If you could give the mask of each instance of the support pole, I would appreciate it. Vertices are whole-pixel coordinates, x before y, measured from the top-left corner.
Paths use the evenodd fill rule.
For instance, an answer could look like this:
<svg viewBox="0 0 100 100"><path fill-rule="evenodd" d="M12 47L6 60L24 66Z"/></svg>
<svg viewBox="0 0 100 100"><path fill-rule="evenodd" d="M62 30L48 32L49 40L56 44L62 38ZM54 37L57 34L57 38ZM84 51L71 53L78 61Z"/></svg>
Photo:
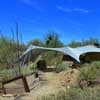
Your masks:
<svg viewBox="0 0 100 100"><path fill-rule="evenodd" d="M3 82L2 84L2 91L5 95L6 93L6 92Z"/></svg>
<svg viewBox="0 0 100 100"><path fill-rule="evenodd" d="M23 76L22 79L24 86L26 92L30 92L30 90L27 82L26 77Z"/></svg>

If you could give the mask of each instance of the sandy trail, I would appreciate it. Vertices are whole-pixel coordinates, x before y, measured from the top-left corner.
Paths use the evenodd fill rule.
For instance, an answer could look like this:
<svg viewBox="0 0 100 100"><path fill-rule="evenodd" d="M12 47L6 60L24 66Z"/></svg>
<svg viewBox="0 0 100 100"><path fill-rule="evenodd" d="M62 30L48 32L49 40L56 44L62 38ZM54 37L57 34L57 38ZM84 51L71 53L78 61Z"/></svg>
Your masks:
<svg viewBox="0 0 100 100"><path fill-rule="evenodd" d="M80 74L79 74L80 72L79 71L75 69L73 69L63 72L58 73L52 72L46 72L39 76L39 79L36 86L32 89L30 93L24 95L22 94L21 96L21 94L18 96L14 98L16 99L1 99L0 97L0 100L42 100L41 98L44 96L53 96L57 94L61 91L62 91L66 90L65 86L72 86L70 85L75 86L79 85L78 84L78 78ZM30 83L34 83L34 79L32 75L29 79L28 77L28 81L30 84L29 80L30 81L32 82ZM34 84L33 85L34 87Z"/></svg>
<svg viewBox="0 0 100 100"><path fill-rule="evenodd" d="M56 93L58 93L60 90L65 89L61 86L58 74L53 72L46 72L48 73L44 73L40 78L40 82L39 85L30 92L28 96L23 97L19 97L21 98L17 100L35 100L39 99L44 96L53 95Z"/></svg>

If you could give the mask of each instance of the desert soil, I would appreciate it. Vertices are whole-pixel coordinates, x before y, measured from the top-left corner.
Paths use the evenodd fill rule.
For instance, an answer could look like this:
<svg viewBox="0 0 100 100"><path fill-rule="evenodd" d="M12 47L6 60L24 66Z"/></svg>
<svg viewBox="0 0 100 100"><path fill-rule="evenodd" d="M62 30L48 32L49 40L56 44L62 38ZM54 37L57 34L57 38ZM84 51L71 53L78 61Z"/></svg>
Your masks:
<svg viewBox="0 0 100 100"><path fill-rule="evenodd" d="M69 70L71 71L58 73L52 72L48 72L42 73L44 74L40 76L39 79L38 85L31 90L31 92L24 95L22 94L15 96L16 97L10 96L8 94L8 98L6 97L0 97L0 100L41 100L41 97L46 96L52 96L56 94L60 91L64 91L65 89L65 87L63 86L71 84L75 84L76 81L77 83L77 79L78 73L77 75L78 71L76 70ZM33 78L29 79L32 80L33 80Z"/></svg>

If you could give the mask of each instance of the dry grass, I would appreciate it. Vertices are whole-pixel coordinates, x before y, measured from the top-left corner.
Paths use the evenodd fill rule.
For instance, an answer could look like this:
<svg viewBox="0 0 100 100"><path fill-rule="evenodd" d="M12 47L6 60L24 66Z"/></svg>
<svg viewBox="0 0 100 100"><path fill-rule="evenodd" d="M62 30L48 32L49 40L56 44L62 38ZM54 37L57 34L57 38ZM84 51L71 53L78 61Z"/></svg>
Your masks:
<svg viewBox="0 0 100 100"><path fill-rule="evenodd" d="M67 71L59 73L49 72L44 73L40 78L40 85L39 83L38 87L34 88L30 93L29 95L24 97L24 96L20 98L23 100L32 100L34 97L34 100L41 100L41 97L46 96L51 96L56 95L61 91L65 91L66 89L63 84L63 82L68 78L66 77L70 77L70 82L67 84L66 82L66 85L69 85L67 86L72 85L70 86L74 85L72 86L76 85L73 83L77 82L78 78L77 80L77 78L79 74L78 70L72 69L74 70L68 70L70 71L66 72ZM77 84L79 83L75 83Z"/></svg>
<svg viewBox="0 0 100 100"><path fill-rule="evenodd" d="M40 99L44 96L48 96L46 97L51 96L53 96L59 94L60 91L64 91L67 89L64 87L68 86L72 86L72 85L74 86L78 84L77 82L79 74L79 71L75 69L70 69L69 71L65 71L58 73L52 72L48 72L42 73L44 74L40 76L39 79L40 80L38 86L37 86L32 90L31 91L28 95L22 96L22 95L18 98L22 98L20 99L23 100L42 100ZM33 80L33 77L30 77L30 80ZM2 100L1 98L0 100ZM19 99L17 99L19 100L21 100Z"/></svg>

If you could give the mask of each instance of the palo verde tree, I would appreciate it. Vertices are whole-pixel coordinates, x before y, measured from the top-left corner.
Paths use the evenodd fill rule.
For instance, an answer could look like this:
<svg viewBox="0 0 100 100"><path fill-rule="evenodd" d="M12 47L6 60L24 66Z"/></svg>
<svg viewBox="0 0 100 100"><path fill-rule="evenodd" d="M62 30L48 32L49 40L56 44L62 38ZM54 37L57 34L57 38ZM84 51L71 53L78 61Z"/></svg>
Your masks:
<svg viewBox="0 0 100 100"><path fill-rule="evenodd" d="M56 32L52 31L50 31L46 34L45 43L46 48L47 47L51 47L55 48L58 47L62 47L63 45L64 44L60 41L59 36Z"/></svg>
<svg viewBox="0 0 100 100"><path fill-rule="evenodd" d="M84 40L82 41L82 45L85 46L86 45L90 45L99 44L99 40L96 38L89 38L91 39Z"/></svg>
<svg viewBox="0 0 100 100"><path fill-rule="evenodd" d="M34 39L28 42L28 46L32 45L39 46L43 46L43 43L40 39L36 38L38 39Z"/></svg>
<svg viewBox="0 0 100 100"><path fill-rule="evenodd" d="M82 42L73 41L67 45L73 48L83 46L89 45L93 45L97 44L100 45L99 40L96 38L91 38L89 39L80 41Z"/></svg>
<svg viewBox="0 0 100 100"><path fill-rule="evenodd" d="M44 46L47 47L52 48L56 48L63 47L63 44L60 39L58 34L57 33L53 31L49 31L48 33L47 31L44 41ZM49 51L45 53L45 57L44 58L49 66L50 65L51 65L55 63L59 57L58 58L59 53L54 51ZM50 59L51 59L51 60L50 61Z"/></svg>

